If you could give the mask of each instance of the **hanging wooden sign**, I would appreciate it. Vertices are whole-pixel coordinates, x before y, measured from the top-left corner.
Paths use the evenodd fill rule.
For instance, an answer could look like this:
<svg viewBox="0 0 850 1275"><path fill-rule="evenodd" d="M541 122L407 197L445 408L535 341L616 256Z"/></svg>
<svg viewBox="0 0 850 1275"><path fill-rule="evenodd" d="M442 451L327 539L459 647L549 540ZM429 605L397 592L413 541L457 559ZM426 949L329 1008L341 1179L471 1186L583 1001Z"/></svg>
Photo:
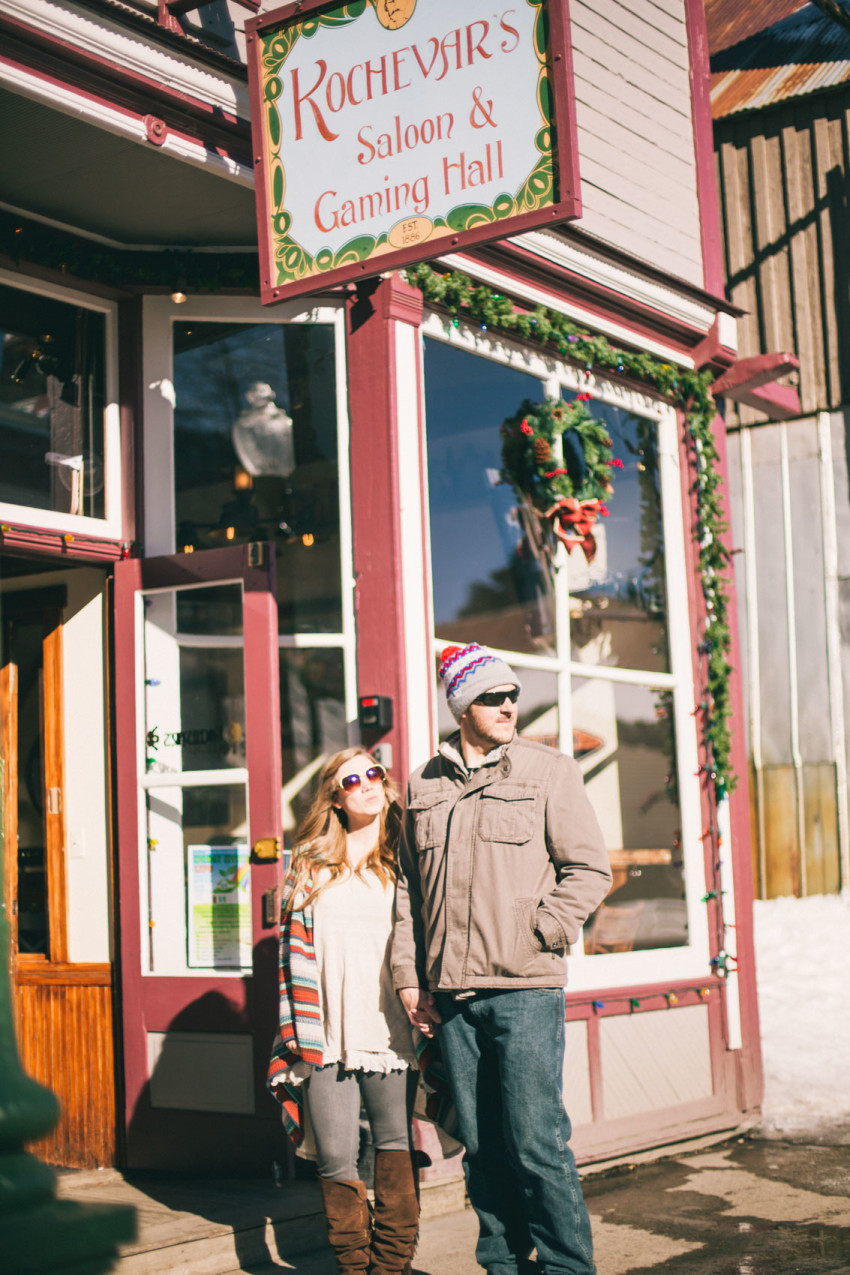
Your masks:
<svg viewBox="0 0 850 1275"><path fill-rule="evenodd" d="M363 278L445 252L580 216L572 71L566 0L516 0L512 6L477 0L361 0L346 4L304 0L250 20L247 25L262 294L264 303L273 303L326 286Z"/></svg>

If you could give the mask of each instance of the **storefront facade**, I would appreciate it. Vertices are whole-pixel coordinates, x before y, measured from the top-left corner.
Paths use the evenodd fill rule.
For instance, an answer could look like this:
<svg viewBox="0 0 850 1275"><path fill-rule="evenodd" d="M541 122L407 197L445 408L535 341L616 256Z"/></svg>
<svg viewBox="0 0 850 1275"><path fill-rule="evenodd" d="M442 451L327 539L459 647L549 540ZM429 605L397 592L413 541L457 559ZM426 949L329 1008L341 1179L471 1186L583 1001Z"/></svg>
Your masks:
<svg viewBox="0 0 850 1275"><path fill-rule="evenodd" d="M126 15L110 4L47 5L39 23L0 4L9 43L2 88L27 140L52 132L38 153L54 180L48 195L20 157L5 212L2 265L4 474L0 483L7 908L17 923L13 973L22 1057L60 1093L66 1115L43 1154L58 1163L253 1170L288 1161L276 1112L262 1085L275 1012L276 908L281 862L324 756L356 739L376 748L401 783L451 728L434 674L443 645L476 640L502 652L523 679L520 732L578 757L611 854L615 886L570 958L565 1095L579 1160L596 1161L742 1125L758 1110L760 1080L745 793L719 790L706 743L707 630L713 606L700 559L699 453L676 377L734 360L734 320L719 291L700 6L669 0L628 17L570 6L585 217L569 225L442 256L422 268L263 307L252 274L243 11L215 4L199 10L220 51L164 11ZM595 555L557 545L552 558L504 470L504 436L533 405L578 398L607 429L613 458L609 516L595 525ZM72 176L61 189L64 142L98 169L95 194ZM392 727L360 729L358 699L391 699ZM75 57L50 45L63 32Z"/></svg>

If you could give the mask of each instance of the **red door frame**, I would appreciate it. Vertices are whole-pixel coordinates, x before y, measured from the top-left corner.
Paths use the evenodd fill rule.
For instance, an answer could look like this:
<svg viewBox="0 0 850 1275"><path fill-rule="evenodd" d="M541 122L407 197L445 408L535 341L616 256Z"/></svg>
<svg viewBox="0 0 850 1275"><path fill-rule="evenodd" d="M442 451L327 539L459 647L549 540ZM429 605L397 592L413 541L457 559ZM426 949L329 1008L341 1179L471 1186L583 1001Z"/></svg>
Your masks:
<svg viewBox="0 0 850 1275"><path fill-rule="evenodd" d="M252 859L253 978L247 979L144 975L141 968L142 934L139 875L139 844L136 674L136 596L140 590L241 580L243 584L246 762L249 777L249 831L252 848L261 838L281 837L281 754L279 715L278 625L273 545L263 543L119 562L115 568L115 670L116 766L121 982L121 1016L123 1025L124 1107L127 1130L141 1112L149 1112L147 1052L147 1032L166 1032L178 1014L194 1001L191 1031L217 1032L254 1030L257 1112L262 1114L266 1101L263 1085L270 1038L276 1019L276 960L272 958L275 928L263 925L263 894L279 886L280 864ZM225 1024L213 1009L224 996L231 1010ZM127 1160L135 1160L131 1138ZM169 1122L180 1113L163 1112ZM206 1121L216 1122L216 1116L202 1113ZM204 1012L205 998L212 1008Z"/></svg>

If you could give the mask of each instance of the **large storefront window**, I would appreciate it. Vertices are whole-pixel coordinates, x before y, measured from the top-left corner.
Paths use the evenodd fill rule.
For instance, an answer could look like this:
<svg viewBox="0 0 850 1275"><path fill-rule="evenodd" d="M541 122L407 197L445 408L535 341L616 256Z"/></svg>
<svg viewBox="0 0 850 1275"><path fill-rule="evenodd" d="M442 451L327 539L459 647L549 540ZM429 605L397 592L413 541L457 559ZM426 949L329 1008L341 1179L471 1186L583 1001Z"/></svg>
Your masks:
<svg viewBox="0 0 850 1275"><path fill-rule="evenodd" d="M472 639L485 623L493 646L527 652L552 649L554 618L551 591L515 505L511 490L499 482L500 466L498 428L508 405L544 397L542 382L523 371L477 358L436 341L425 341L428 459L435 624L437 638Z"/></svg>
<svg viewBox="0 0 850 1275"><path fill-rule="evenodd" d="M523 680L518 732L576 756L606 838L614 880L609 896L584 928L583 953L590 958L686 947L694 942L693 915L701 864L685 865L682 844L700 845L698 834L685 842L682 824L698 824L698 796L693 778L690 670L684 581L669 574L682 571L682 552L667 553L671 526L681 550L680 492L675 457L675 422L654 403L596 384L590 410L605 423L617 462L608 516L595 526L596 552L588 562L579 547L557 549L553 571L541 553L540 527L529 527L512 487L501 480L501 427L527 399L574 398L579 384L572 370L534 356L520 356L459 332L440 340L434 320L425 343L425 386L436 651L446 643L478 641L503 652ZM439 695L438 722L441 739L456 727Z"/></svg>
<svg viewBox="0 0 850 1275"><path fill-rule="evenodd" d="M229 543L269 540L276 544L280 632L332 632L341 629L340 537L334 330L326 324L241 324L189 320L174 325L176 546L196 551Z"/></svg>
<svg viewBox="0 0 850 1275"><path fill-rule="evenodd" d="M0 503L63 515L104 520L106 516L105 422L106 396L106 323L104 313L38 292L0 283L0 449L4 458L0 476Z"/></svg>

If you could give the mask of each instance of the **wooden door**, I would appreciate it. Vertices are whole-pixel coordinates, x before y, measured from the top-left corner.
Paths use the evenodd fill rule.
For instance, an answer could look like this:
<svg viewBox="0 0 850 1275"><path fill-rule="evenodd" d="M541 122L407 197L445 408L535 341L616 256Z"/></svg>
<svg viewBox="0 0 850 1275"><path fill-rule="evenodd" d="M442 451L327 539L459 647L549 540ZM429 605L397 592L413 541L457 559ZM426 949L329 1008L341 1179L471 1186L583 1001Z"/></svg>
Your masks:
<svg viewBox="0 0 850 1275"><path fill-rule="evenodd" d="M124 1069L128 1163L132 1166L194 1170L220 1168L265 1171L285 1153L278 1110L265 1091L264 1079L276 1018L276 908L281 830L281 786L277 616L272 545L252 544L124 562L116 565L116 712Z"/></svg>
<svg viewBox="0 0 850 1275"><path fill-rule="evenodd" d="M0 749L2 753L5 824L4 851L4 897L10 924L10 974L19 1051L24 1069L55 1092L61 1104L58 1127L33 1146L38 1155L49 1162L74 1167L98 1167L115 1163L115 1101L111 965L69 962L67 908L62 634L64 587L4 594L2 658L0 665Z"/></svg>

